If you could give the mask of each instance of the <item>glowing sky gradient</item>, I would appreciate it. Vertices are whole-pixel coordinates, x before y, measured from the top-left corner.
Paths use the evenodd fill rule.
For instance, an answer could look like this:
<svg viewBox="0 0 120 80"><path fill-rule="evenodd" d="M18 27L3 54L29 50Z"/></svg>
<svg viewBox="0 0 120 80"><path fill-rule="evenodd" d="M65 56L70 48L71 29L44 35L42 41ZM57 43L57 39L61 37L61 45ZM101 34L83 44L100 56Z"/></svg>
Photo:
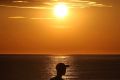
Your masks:
<svg viewBox="0 0 120 80"><path fill-rule="evenodd" d="M85 53L104 54L120 54L120 21L120 10L119 12L120 4L119 6L120 0L60 0L63 1L68 5L70 10L69 14L64 20L60 20L55 17L53 11L53 6L59 1L53 0L26 0L22 1L18 0L1 0L0 3L0 52L1 54L10 53L41 53L76 53L81 54Z"/></svg>

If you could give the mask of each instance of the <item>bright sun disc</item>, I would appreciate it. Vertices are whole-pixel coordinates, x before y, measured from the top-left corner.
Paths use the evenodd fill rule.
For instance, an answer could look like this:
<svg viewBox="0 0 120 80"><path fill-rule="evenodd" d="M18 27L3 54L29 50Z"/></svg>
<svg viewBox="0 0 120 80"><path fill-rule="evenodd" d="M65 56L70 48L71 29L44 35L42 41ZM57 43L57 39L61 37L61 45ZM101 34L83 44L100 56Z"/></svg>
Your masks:
<svg viewBox="0 0 120 80"><path fill-rule="evenodd" d="M66 5L63 3L60 3L56 4L54 8L54 12L57 17L62 18L66 16L68 12L68 8L67 5Z"/></svg>

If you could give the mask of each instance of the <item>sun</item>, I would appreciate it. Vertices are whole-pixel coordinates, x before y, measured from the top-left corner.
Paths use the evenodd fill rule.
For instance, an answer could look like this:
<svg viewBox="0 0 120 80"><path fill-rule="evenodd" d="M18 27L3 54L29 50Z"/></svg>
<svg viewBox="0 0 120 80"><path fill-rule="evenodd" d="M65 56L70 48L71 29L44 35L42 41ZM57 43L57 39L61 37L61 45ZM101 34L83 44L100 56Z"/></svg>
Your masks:
<svg viewBox="0 0 120 80"><path fill-rule="evenodd" d="M54 8L54 13L56 17L61 18L65 18L63 17L67 16L68 12L68 6L64 3L57 3Z"/></svg>

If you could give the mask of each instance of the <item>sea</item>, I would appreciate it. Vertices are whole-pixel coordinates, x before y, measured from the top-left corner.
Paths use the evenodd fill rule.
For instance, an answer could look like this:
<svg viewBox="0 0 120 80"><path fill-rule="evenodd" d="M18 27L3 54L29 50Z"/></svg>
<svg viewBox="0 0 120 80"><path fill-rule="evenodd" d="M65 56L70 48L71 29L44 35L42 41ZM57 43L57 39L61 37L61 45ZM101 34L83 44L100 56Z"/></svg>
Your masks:
<svg viewBox="0 0 120 80"><path fill-rule="evenodd" d="M68 68L67 69L66 74L63 76L64 80L120 80L120 55L77 55L63 56L39 55L0 55L0 80L50 80L50 78L55 76L56 74L56 68L55 70L56 64L60 63L64 63L71 66Z"/></svg>

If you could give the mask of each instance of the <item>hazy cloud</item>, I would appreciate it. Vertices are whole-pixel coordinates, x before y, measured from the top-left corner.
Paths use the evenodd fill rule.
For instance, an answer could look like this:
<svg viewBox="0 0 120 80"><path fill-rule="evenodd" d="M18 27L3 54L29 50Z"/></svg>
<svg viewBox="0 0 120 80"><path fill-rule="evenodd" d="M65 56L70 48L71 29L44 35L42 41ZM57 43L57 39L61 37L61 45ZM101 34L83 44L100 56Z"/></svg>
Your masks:
<svg viewBox="0 0 120 80"><path fill-rule="evenodd" d="M27 1L11 1L14 3L30 3Z"/></svg>
<svg viewBox="0 0 120 80"><path fill-rule="evenodd" d="M12 1L12 4L8 5L0 5L2 7L9 7L20 8L29 9L27 8L32 9L51 9L54 5L58 3L57 0L52 1L46 2L41 3L37 2L37 5L40 4L39 6L35 6L35 5L34 6L30 6L30 4L34 4L34 3L31 3L27 1ZM110 5L106 5L104 4L91 1L87 1L77 0L68 0L70 1L66 0L64 4L68 5L70 9L71 8L81 8L94 7L113 7ZM20 4L15 4L17 3L22 3ZM23 4L25 5L20 5Z"/></svg>
<svg viewBox="0 0 120 80"><path fill-rule="evenodd" d="M11 16L13 17L9 17L7 18L14 19L23 19L27 17L19 16Z"/></svg>
<svg viewBox="0 0 120 80"><path fill-rule="evenodd" d="M46 19L55 19L57 18L49 17L44 18L46 17L40 18L42 17L37 17L29 18L21 16L12 16L7 18L12 19L26 19L24 18L28 19L33 20Z"/></svg>
<svg viewBox="0 0 120 80"><path fill-rule="evenodd" d="M44 19L57 19L55 18L28 18L33 20Z"/></svg>
<svg viewBox="0 0 120 80"><path fill-rule="evenodd" d="M72 8L76 8L76 7L80 8L93 7L113 7L110 5L106 5L104 4L91 1L87 1L79 0L68 0L70 1L66 1L65 4L69 5L70 9L72 6ZM56 4L57 2L58 1L55 1L51 2L46 2L43 4L47 5L52 6Z"/></svg>

